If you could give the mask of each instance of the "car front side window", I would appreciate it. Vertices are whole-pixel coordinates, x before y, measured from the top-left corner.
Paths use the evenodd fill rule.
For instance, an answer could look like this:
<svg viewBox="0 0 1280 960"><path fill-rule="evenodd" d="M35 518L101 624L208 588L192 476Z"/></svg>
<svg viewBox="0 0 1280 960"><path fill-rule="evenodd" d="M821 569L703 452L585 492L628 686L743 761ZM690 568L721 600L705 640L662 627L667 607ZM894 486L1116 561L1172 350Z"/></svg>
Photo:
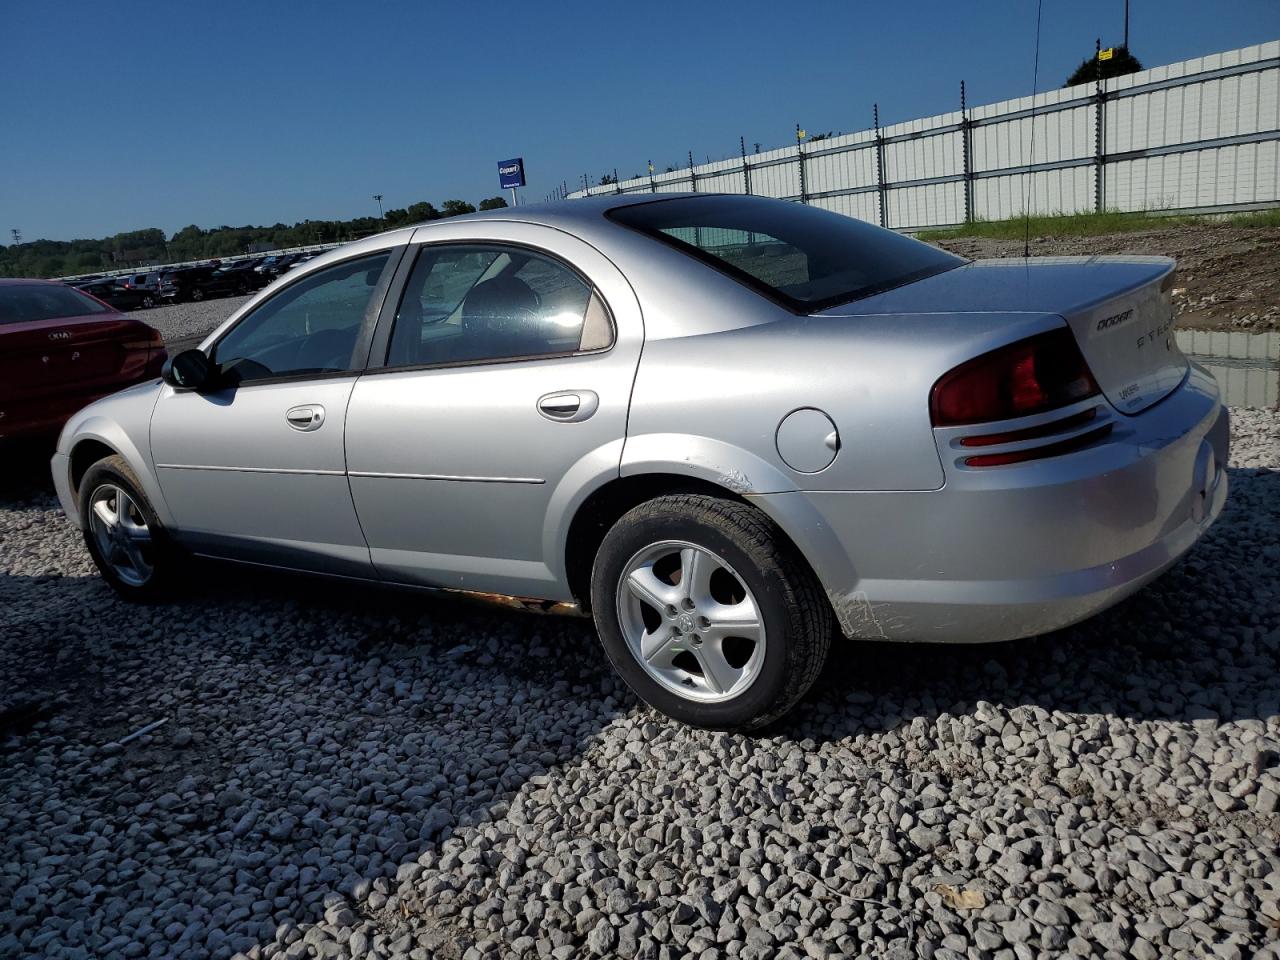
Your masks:
<svg viewBox="0 0 1280 960"><path fill-rule="evenodd" d="M563 263L530 250L502 245L468 244L423 247L411 272L395 317L387 358L388 367L421 366L487 362L555 356L609 347L613 333L606 309L589 283Z"/></svg>
<svg viewBox="0 0 1280 960"><path fill-rule="evenodd" d="M240 321L216 344L213 357L228 382L243 383L281 377L345 372L351 368L352 356L373 291L391 255L388 251L339 263L310 275L278 293Z"/></svg>

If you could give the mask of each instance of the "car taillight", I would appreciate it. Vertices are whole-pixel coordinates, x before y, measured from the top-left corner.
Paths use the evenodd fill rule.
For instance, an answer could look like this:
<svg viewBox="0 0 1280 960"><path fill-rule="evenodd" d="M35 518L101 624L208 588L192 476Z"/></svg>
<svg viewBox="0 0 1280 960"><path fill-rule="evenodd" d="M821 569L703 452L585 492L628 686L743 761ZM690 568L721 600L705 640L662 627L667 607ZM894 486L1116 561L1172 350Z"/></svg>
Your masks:
<svg viewBox="0 0 1280 960"><path fill-rule="evenodd" d="M933 426L942 427L1015 419L1052 410L1098 394L1100 390L1070 331L1064 328L1016 342L968 361L945 374L933 386L930 397L930 412Z"/></svg>
<svg viewBox="0 0 1280 960"><path fill-rule="evenodd" d="M156 328L141 324L146 328L130 332L134 335L121 343L126 349L134 350L147 349L153 351L164 346L164 339L162 333Z"/></svg>

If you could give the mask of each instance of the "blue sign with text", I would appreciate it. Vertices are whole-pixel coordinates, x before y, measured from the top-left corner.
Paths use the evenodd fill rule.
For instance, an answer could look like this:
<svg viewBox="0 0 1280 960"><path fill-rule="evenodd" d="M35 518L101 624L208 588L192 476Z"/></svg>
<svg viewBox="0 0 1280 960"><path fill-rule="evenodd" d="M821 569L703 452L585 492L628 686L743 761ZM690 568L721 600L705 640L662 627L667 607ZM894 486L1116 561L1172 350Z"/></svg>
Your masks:
<svg viewBox="0 0 1280 960"><path fill-rule="evenodd" d="M522 157L498 162L498 167L501 187L505 189L525 186L525 175Z"/></svg>

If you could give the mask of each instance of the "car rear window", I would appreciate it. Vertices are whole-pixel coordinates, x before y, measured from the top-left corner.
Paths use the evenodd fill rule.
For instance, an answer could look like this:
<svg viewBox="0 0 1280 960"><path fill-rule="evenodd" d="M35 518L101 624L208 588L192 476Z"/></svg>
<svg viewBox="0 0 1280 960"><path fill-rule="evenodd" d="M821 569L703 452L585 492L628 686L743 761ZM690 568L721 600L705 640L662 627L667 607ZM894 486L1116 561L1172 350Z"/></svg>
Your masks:
<svg viewBox="0 0 1280 960"><path fill-rule="evenodd" d="M662 200L614 208L607 213L608 218L658 239L726 273L760 293L799 313L812 313L949 270L966 262L961 258L924 243L868 223L805 204L756 197L710 196Z"/></svg>
<svg viewBox="0 0 1280 960"><path fill-rule="evenodd" d="M0 286L0 324L20 323L40 320L82 316L111 312L111 308L68 286L53 284L13 284Z"/></svg>

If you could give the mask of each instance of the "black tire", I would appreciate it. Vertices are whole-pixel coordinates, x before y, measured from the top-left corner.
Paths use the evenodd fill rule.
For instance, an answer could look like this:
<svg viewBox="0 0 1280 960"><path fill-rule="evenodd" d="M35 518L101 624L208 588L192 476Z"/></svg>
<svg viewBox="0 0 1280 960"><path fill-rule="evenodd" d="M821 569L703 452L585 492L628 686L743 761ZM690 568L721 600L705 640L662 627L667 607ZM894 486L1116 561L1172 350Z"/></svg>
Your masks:
<svg viewBox="0 0 1280 960"><path fill-rule="evenodd" d="M700 494L677 494L658 497L627 512L607 533L592 566L591 600L599 636L610 661L628 686L650 706L682 722L706 728L742 731L758 729L786 714L815 683L826 661L833 632L833 613L808 565L771 520L750 505ZM753 594L761 613L767 638L763 663L751 685L732 699L711 703L685 699L654 680L637 661L625 639L619 618L617 596L619 581L628 562L647 546L668 540L690 541L715 552L732 566Z"/></svg>
<svg viewBox="0 0 1280 960"><path fill-rule="evenodd" d="M156 301L154 296L148 295L143 298L141 306L145 309L150 309L156 307Z"/></svg>
<svg viewBox="0 0 1280 960"><path fill-rule="evenodd" d="M193 289L190 295L190 299L193 301L201 301L205 299L205 292L199 287Z"/></svg>
<svg viewBox="0 0 1280 960"><path fill-rule="evenodd" d="M134 602L150 603L165 600L172 596L185 557L166 533L135 474L121 456L114 455L95 462L85 473L77 492L83 537L90 554L103 578L121 597ZM152 567L150 577L141 584L126 582L104 556L91 529L90 515L95 493L105 485L113 485L124 490L140 512L151 534L147 555Z"/></svg>

